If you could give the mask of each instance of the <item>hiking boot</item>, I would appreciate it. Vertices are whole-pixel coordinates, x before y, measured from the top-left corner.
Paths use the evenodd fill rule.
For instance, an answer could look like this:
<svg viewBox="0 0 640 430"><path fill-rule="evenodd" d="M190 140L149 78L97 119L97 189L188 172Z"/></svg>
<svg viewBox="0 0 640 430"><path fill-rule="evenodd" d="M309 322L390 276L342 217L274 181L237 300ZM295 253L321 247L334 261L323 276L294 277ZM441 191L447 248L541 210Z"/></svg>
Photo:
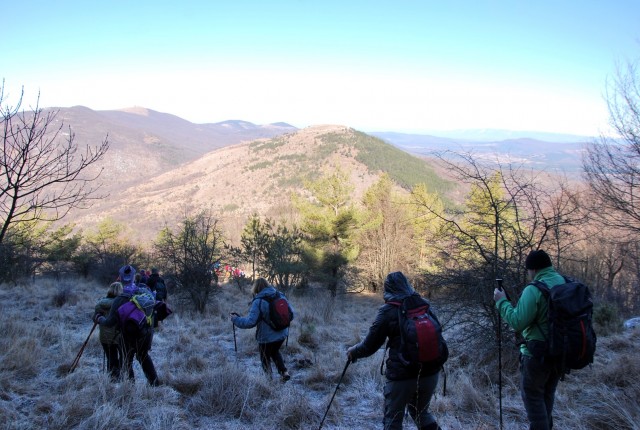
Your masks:
<svg viewBox="0 0 640 430"><path fill-rule="evenodd" d="M430 424L421 428L421 430L442 430L442 428L436 423L438 422L434 422Z"/></svg>
<svg viewBox="0 0 640 430"><path fill-rule="evenodd" d="M283 382L289 381L291 377L288 371L284 371L281 375Z"/></svg>

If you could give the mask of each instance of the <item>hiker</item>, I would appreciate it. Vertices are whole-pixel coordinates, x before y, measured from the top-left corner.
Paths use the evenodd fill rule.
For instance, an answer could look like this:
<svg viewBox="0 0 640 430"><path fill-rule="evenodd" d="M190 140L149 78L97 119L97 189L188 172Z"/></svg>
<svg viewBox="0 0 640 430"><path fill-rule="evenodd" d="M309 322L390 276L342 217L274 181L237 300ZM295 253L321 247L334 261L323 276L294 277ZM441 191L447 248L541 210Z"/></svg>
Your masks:
<svg viewBox="0 0 640 430"><path fill-rule="evenodd" d="M283 381L288 381L290 377L281 354L280 349L284 341L288 336L288 327L280 330L275 329L269 324L270 314L270 300L283 295L272 286L263 278L257 278L251 290L254 297L247 317L241 317L236 313L230 313L230 319L234 325L242 329L249 329L257 326L256 335L262 368L270 378L272 374L271 360L275 363L277 369ZM293 311L290 305L287 305L291 321L293 318Z"/></svg>
<svg viewBox="0 0 640 430"><path fill-rule="evenodd" d="M131 297L139 292L139 287L134 282L136 273L135 268L129 265L121 267L119 274L119 278L123 286L123 292L115 298L108 315L105 317L98 313L94 314L94 321L101 326L110 327L114 327L118 323L122 332L124 348L124 364L127 368L129 380L134 380L133 360L134 356L140 364L149 384L153 386L161 385L159 380L152 360L149 354L152 345L153 335L153 327L145 321L141 326L135 326L121 321L118 309L122 306L129 302ZM140 290L147 290L146 286Z"/></svg>
<svg viewBox="0 0 640 430"><path fill-rule="evenodd" d="M406 407L419 430L441 430L434 417L429 411L430 402L437 385L442 364L418 363L408 363L401 354L402 337L400 327L400 317L397 304L407 300L421 301L428 304L412 287L402 272L393 272L388 274L384 282L384 305L379 308L377 315L365 339L358 344L348 349L347 356L350 361L370 356L380 349L386 339L389 353L386 363L384 394L384 415L383 422L385 430L402 429Z"/></svg>
<svg viewBox="0 0 640 430"><path fill-rule="evenodd" d="M166 302L168 296L167 292L167 288L164 279L160 276L159 271L156 267L152 267L151 271L151 275L148 277L147 284L149 288L155 295L156 300L161 302ZM157 316L157 311L154 311L154 320L153 325L154 329L159 327L159 322ZM165 306L169 306L166 303Z"/></svg>
<svg viewBox="0 0 640 430"><path fill-rule="evenodd" d="M553 268L549 255L544 250L534 250L529 253L525 261L525 266L531 282L525 288L514 308L506 297L506 293L498 288L494 289L494 299L500 315L508 325L516 331L522 333L525 341L520 347L520 384L521 394L530 425L529 430L547 430L552 428L553 424L552 413L556 389L562 374L558 363L544 357L546 338L549 332L547 312L548 308L547 302L538 288L533 285L533 281L542 281L550 288L566 283L565 279Z"/></svg>
<svg viewBox="0 0 640 430"><path fill-rule="evenodd" d="M167 292L165 280L160 276L159 270L155 266L151 270L151 274L148 279L146 283L150 290L156 294L156 300L161 301L166 301L167 297Z"/></svg>
<svg viewBox="0 0 640 430"><path fill-rule="evenodd" d="M148 277L145 270L144 269L140 269L140 270L138 273L140 277L138 282L136 283L142 283L146 285L148 280Z"/></svg>
<svg viewBox="0 0 640 430"><path fill-rule="evenodd" d="M100 342L103 348L106 359L107 369L112 381L116 381L120 377L121 365L123 358L121 343L122 339L120 335L120 331L115 327L109 327L101 325L99 329L99 336ZM119 282L114 282L109 287L107 291L106 297L102 298L96 303L95 312L104 315L108 314L116 297L122 293L122 284Z"/></svg>

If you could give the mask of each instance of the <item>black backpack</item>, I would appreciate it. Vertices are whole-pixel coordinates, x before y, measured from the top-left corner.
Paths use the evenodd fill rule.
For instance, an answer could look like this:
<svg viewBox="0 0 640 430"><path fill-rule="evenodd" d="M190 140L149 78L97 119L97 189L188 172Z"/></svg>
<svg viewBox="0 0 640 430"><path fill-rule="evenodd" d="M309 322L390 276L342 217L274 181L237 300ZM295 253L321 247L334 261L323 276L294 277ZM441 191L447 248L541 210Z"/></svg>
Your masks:
<svg viewBox="0 0 640 430"><path fill-rule="evenodd" d="M156 300L161 301L166 301L167 299L168 293L166 285L163 279L159 277L155 285L156 299Z"/></svg>
<svg viewBox="0 0 640 430"><path fill-rule="evenodd" d="M566 283L549 288L544 282L533 280L532 284L540 290L548 302L548 314L549 334L546 339L545 352L545 357L550 357L560 363L563 375L573 369L581 369L593 362L596 346L596 336L592 324L593 302L588 287L581 283L565 277Z"/></svg>
<svg viewBox="0 0 640 430"><path fill-rule="evenodd" d="M263 298L263 300L267 301L269 305L269 315L264 320L270 327L277 331L283 330L289 327L292 319L293 319L288 302L284 295L277 291L273 296Z"/></svg>
<svg viewBox="0 0 640 430"><path fill-rule="evenodd" d="M398 307L399 326L401 338L401 344L398 356L403 365L407 366L419 364L435 369L441 368L447 360L449 353L447 344L442 334L442 327L435 315L431 311L429 302L418 295L413 295L404 299L401 303L393 302L387 303Z"/></svg>

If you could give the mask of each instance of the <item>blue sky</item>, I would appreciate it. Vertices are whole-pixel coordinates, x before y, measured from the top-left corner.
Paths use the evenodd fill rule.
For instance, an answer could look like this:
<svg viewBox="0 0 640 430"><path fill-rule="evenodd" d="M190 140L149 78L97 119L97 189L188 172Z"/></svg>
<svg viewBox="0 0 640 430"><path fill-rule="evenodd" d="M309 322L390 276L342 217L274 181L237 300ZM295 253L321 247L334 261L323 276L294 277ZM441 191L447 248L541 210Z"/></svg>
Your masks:
<svg viewBox="0 0 640 430"><path fill-rule="evenodd" d="M39 91L41 107L82 105L97 110L140 106L177 115L198 124L236 118L261 124L283 121L301 127L317 124L342 124L366 131L422 132L440 130L489 128L593 135L606 131L608 115L604 98L607 79L613 79L617 64L640 59L640 0L523 1L429 1L319 1L124 1L1 1L3 42L0 46L0 78L5 78L5 97L10 103L24 86L26 107L34 104Z"/></svg>

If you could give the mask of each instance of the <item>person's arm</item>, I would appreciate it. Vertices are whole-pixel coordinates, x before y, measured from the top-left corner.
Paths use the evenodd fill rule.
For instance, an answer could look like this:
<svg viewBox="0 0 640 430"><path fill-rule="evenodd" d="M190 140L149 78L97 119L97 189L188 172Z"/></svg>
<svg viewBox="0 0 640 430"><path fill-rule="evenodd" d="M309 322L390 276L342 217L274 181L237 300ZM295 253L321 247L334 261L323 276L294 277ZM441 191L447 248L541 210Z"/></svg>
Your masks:
<svg viewBox="0 0 640 430"><path fill-rule="evenodd" d="M124 303L127 298L122 296L119 296L114 299L108 315L106 316L100 316L95 318L95 322L101 325L108 327L112 327L116 325L118 321L117 309Z"/></svg>
<svg viewBox="0 0 640 430"><path fill-rule="evenodd" d="M395 311L395 308L390 308L391 305L385 305L379 309L377 316L370 328L366 337L362 342L348 349L348 357L352 360L369 356L375 353L384 343L388 335L388 330L389 312Z"/></svg>
<svg viewBox="0 0 640 430"><path fill-rule="evenodd" d="M532 285L528 285L523 292L515 307L505 298L503 298L497 301L496 305L502 318L517 332L521 332L533 323L536 317L537 309L537 300L539 296L536 293L536 287Z"/></svg>
<svg viewBox="0 0 640 430"><path fill-rule="evenodd" d="M252 303L252 305L248 314L246 317L236 317L232 318L233 324L242 329L247 329L252 328L256 326L260 318L260 308L262 299L255 299Z"/></svg>

